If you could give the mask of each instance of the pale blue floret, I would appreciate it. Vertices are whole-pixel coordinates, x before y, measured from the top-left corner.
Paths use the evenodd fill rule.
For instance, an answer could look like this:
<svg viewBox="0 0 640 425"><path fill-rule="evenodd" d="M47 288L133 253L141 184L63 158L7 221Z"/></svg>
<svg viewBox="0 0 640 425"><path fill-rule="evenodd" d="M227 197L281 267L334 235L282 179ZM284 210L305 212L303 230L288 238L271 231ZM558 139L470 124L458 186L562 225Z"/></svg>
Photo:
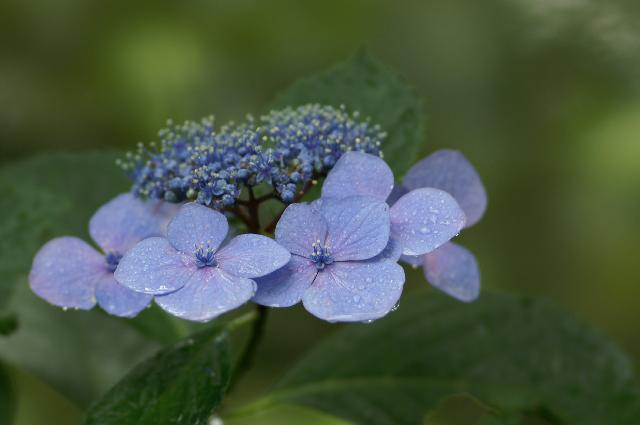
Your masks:
<svg viewBox="0 0 640 425"><path fill-rule="evenodd" d="M343 155L328 176L322 189L322 198L326 199L365 194L387 201L391 207L391 241L401 245L401 250L394 251L393 246L388 247L386 258L396 260L403 254L403 260L415 266L422 265L427 279L434 286L462 301L471 301L479 295L480 277L477 262L469 251L448 241L459 233L462 228L478 221L486 208L486 192L476 171L464 156L457 151L443 150L436 152L413 166L405 176L403 186L393 187L393 175L389 167L380 158L362 153L354 152Z"/></svg>
<svg viewBox="0 0 640 425"><path fill-rule="evenodd" d="M97 250L79 238L71 237L62 237L51 240L41 248L35 256L29 278L30 286L35 293L52 304L65 308L90 309L97 303L104 310L113 315L127 317L133 317L150 304L152 296L133 291L118 284L114 278L114 274L124 253L142 239L163 234L168 220L176 208L163 202L153 201L144 202L128 193L118 196L101 207L92 217L89 224L89 234L103 252Z"/></svg>
<svg viewBox="0 0 640 425"><path fill-rule="evenodd" d="M291 252L291 260L286 266L266 276L256 279L258 290L253 299L256 303L273 307L286 307L301 302L308 311L319 318L332 322L370 321L382 317L392 311L400 296L404 282L404 271L398 264L379 255L388 247L390 223L388 206L383 202L367 196L355 196L337 200L333 199L313 204L290 204L284 212L276 228L276 240Z"/></svg>
<svg viewBox="0 0 640 425"><path fill-rule="evenodd" d="M235 237L219 249L229 229L226 217L221 213L196 203L187 203L181 207L174 219L169 224L166 237L154 237L143 240L124 255L115 273L115 278L123 285L133 290L156 296L156 303L167 312L181 318L196 321L208 321L247 302L255 293L256 285L253 279L270 273L284 266L290 259L290 253L267 236L251 234L243 234Z"/></svg>

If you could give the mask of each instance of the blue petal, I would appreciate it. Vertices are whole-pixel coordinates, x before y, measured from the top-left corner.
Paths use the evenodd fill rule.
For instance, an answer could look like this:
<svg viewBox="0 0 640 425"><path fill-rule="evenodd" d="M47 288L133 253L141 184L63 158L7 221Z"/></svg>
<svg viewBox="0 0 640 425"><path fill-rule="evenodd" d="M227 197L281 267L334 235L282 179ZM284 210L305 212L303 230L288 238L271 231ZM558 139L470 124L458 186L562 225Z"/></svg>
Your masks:
<svg viewBox="0 0 640 425"><path fill-rule="evenodd" d="M96 296L97 302L103 310L112 315L123 317L134 317L149 305L153 296L138 292L133 291L119 284L115 279L111 273L101 278L98 282L96 289Z"/></svg>
<svg viewBox="0 0 640 425"><path fill-rule="evenodd" d="M275 232L275 237L279 244L288 249L291 253L306 257L309 257L312 252L312 245L318 240L322 242L326 239L327 227L321 215L309 204L299 203L301 204L292 204L287 207L281 217L277 225Z"/></svg>
<svg viewBox="0 0 640 425"><path fill-rule="evenodd" d="M50 303L64 308L91 309L95 304L95 288L98 280L109 273L104 257L87 243L75 237L62 237L51 240L42 247L35 256L29 276L30 285L33 292Z"/></svg>
<svg viewBox="0 0 640 425"><path fill-rule="evenodd" d="M465 215L453 197L441 190L429 188L423 188L414 190L400 198L393 206L390 211L391 221L391 231L392 237L397 238L402 246L402 253L406 255L420 255L431 251L445 243L460 232L465 222Z"/></svg>
<svg viewBox="0 0 640 425"><path fill-rule="evenodd" d="M255 293L256 285L253 280L230 275L216 267L210 267L197 270L188 283L181 289L170 294L156 297L156 303L167 312L184 319L203 322L208 321L247 302Z"/></svg>
<svg viewBox="0 0 640 425"><path fill-rule="evenodd" d="M466 227L470 227L481 219L487 205L487 198L486 191L478 174L472 165L460 152L449 150L439 150L414 165L406 174L403 181L404 186L410 190L425 187L430 187L443 190L451 194L463 209L467 218Z"/></svg>
<svg viewBox="0 0 640 425"><path fill-rule="evenodd" d="M114 274L117 281L126 287L135 291L150 294L165 294L179 289L184 286L196 269L195 260L177 252L165 238L154 237L143 240L126 253L120 262Z"/></svg>
<svg viewBox="0 0 640 425"><path fill-rule="evenodd" d="M382 201L386 200L394 185L393 173L387 164L380 157L361 152L352 151L344 153L327 176L322 188L322 198L341 198L360 195L373 197Z"/></svg>
<svg viewBox="0 0 640 425"><path fill-rule="evenodd" d="M379 254L372 258L365 261L370 261L375 262L385 260L396 262L401 258L402 254L402 246L398 240L391 236L390 237L386 247Z"/></svg>
<svg viewBox="0 0 640 425"><path fill-rule="evenodd" d="M425 278L435 287L441 290L447 294L461 301L468 302L475 300L479 296L480 288L480 274L477 262L473 254L465 248L455 243L447 243L436 250L430 253L425 256L424 267Z"/></svg>
<svg viewBox="0 0 640 425"><path fill-rule="evenodd" d="M312 314L322 319L332 322L342 321L346 322L375 320L388 314L398 302L401 294L405 278L403 268L396 263L388 261L378 262L354 262L334 263L318 274L312 285L305 293L303 297L304 307Z"/></svg>
<svg viewBox="0 0 640 425"><path fill-rule="evenodd" d="M413 256L409 255L402 255L400 259L401 261L406 263L410 265L412 268L417 269L417 268L422 266L424 261L424 255Z"/></svg>
<svg viewBox="0 0 640 425"><path fill-rule="evenodd" d="M118 196L102 206L96 211L90 220L89 227L90 234L94 241L106 252L115 252L122 254L142 239L153 236L163 236L166 223L166 209L160 208L157 201L144 202L129 193L125 193Z"/></svg>
<svg viewBox="0 0 640 425"><path fill-rule="evenodd" d="M266 275L282 267L289 262L291 256L288 250L284 248L275 241L265 236L253 234L243 234L234 238L225 246L216 253L215 256L218 266L226 272L234 276L253 278Z"/></svg>
<svg viewBox="0 0 640 425"><path fill-rule="evenodd" d="M369 197L357 196L338 200L331 198L323 200L321 207L322 214L327 224L327 233L326 244L329 248L332 255L336 261L361 260L372 258L381 252L387 245L389 238L389 207L385 202Z"/></svg>
<svg viewBox="0 0 640 425"><path fill-rule="evenodd" d="M226 217L221 213L196 203L187 203L181 207L174 219L169 223L167 237L170 242L178 251L189 254L193 254L198 246L208 246L215 251L225 238L229 229Z"/></svg>
<svg viewBox="0 0 640 425"><path fill-rule="evenodd" d="M289 263L282 268L266 276L256 279L257 291L253 299L254 303L272 307L288 307L298 303L302 298L303 294L312 283L318 271L314 263L307 259L293 254Z"/></svg>

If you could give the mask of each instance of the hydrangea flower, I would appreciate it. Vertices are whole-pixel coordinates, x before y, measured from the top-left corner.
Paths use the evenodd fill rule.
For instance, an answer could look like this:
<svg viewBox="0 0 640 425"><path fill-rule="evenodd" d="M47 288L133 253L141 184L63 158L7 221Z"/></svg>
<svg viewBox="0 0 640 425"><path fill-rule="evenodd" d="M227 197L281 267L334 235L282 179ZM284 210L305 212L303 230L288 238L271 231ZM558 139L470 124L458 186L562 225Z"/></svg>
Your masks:
<svg viewBox="0 0 640 425"><path fill-rule="evenodd" d="M390 221L391 225L390 242L393 246L389 249L398 259L400 255L420 255L434 250L459 233L465 222L465 214L457 202L449 193L434 187L421 187L402 194L390 206ZM321 200L342 198L357 195L367 195L384 202L388 199L394 188L394 176L388 165L379 157L360 152L348 152L343 155L328 175L322 187Z"/></svg>
<svg viewBox="0 0 640 425"><path fill-rule="evenodd" d="M36 254L29 276L30 285L33 292L50 303L62 307L89 310L97 303L104 310L113 315L127 317L134 317L151 302L152 296L135 292L122 286L115 280L113 275L121 258L131 247L144 238L163 234L170 216L175 212L175 206L162 202L152 201L144 202L127 193L119 195L98 209L89 222L89 232L94 242L100 247L100 251L77 237L59 237L48 242Z"/></svg>
<svg viewBox="0 0 640 425"><path fill-rule="evenodd" d="M258 290L253 300L259 304L275 307L287 307L302 301L305 308L315 316L328 321L368 321L380 318L390 312L398 302L405 279L403 269L397 263L378 257L388 244L390 226L388 204L367 196L355 196L341 199L329 199L317 205L302 203L288 205L278 223L275 232L276 241L291 252L291 261L282 269L257 280Z"/></svg>
<svg viewBox="0 0 640 425"><path fill-rule="evenodd" d="M166 237L151 237L140 242L123 257L115 273L116 279L123 285L135 291L155 296L156 303L166 311L178 317L195 321L208 321L243 304L253 296L256 290L256 284L253 279L270 273L287 264L290 259L289 252L270 238L254 234L244 234L234 237L222 248L218 249L227 235L229 229L226 217L220 213L196 203L186 203L169 224Z"/></svg>
<svg viewBox="0 0 640 425"><path fill-rule="evenodd" d="M415 164L404 177L402 186L390 188L393 183L392 172L386 164L377 157L355 152L345 154L328 175L322 189L322 197L338 197L364 193L387 201L391 207L392 226L391 239L401 246L402 259L414 266L423 266L426 279L434 286L451 296L463 301L471 301L478 297L480 286L480 276L477 262L472 254L461 246L448 241L462 229L478 221L486 208L487 201L486 192L476 171L464 156L457 151L441 150ZM397 220L402 221L402 225L392 225ZM449 206L441 209L442 204ZM428 231L423 233L425 227Z"/></svg>
<svg viewBox="0 0 640 425"><path fill-rule="evenodd" d="M386 136L379 127L361 118L357 112L347 113L343 107L337 108L315 104L273 111L256 121L251 117L239 124L230 123L217 129L212 117L204 119L199 123L188 121L181 125L169 124L169 128L159 131L160 143L147 146L140 145L138 152L129 154L120 164L134 181L133 190L139 196L176 202L190 200L219 210L236 202L243 188L265 183L271 185L278 196L286 203L292 202L298 187L327 172L345 151L356 150L380 155L379 146Z"/></svg>
<svg viewBox="0 0 640 425"><path fill-rule="evenodd" d="M485 212L487 205L487 196L486 191L477 172L471 163L459 152L451 150L439 150L415 164L405 175L402 185L405 190L411 190L424 187L435 187L450 193L462 207L467 218L465 227L469 227L478 222ZM478 297L480 290L480 274L478 265L474 255L465 248L457 244L450 242L425 255L416 257L403 257L404 260L415 266L422 266L427 280L434 286L453 297L466 302L472 301Z"/></svg>

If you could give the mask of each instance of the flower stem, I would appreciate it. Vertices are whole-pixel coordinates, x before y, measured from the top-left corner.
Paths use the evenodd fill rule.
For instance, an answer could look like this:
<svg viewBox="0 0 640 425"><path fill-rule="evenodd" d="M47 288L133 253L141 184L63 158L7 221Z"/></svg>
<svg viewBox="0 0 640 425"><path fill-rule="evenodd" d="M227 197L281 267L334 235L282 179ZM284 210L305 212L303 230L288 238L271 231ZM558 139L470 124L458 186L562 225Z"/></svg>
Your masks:
<svg viewBox="0 0 640 425"><path fill-rule="evenodd" d="M235 368L232 380L227 391L230 392L245 373L251 368L255 355L257 349L263 337L264 331L266 325L268 309L264 306L256 305L255 315L256 314L255 320L253 321L250 338Z"/></svg>

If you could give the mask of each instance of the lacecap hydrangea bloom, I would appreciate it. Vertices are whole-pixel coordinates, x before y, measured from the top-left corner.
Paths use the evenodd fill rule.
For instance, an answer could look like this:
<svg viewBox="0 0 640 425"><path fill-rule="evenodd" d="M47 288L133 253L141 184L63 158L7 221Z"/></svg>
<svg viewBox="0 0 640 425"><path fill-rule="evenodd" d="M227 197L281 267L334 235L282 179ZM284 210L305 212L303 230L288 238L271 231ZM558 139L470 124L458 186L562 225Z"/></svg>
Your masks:
<svg viewBox="0 0 640 425"><path fill-rule="evenodd" d="M164 310L178 317L195 321L208 321L247 302L256 292L256 284L253 279L270 273L284 266L290 259L290 253L267 236L252 234L244 234L234 237L223 247L218 249L227 236L229 228L226 217L221 213L196 203L188 203L183 205L168 226L167 236L148 238L139 243L123 257L114 276L121 284L134 291L155 296L156 303Z"/></svg>
<svg viewBox="0 0 640 425"><path fill-rule="evenodd" d="M133 317L150 304L153 296L133 291L120 285L114 278L114 273L123 255L139 241L148 237L162 235L170 218L175 212L175 206L163 202L151 201L144 202L127 193L118 196L97 210L89 221L89 232L94 242L100 247L99 251L81 239L74 237L59 237L48 242L36 254L29 277L30 286L36 294L50 303L65 308L89 310L97 304L105 311L115 316Z"/></svg>
<svg viewBox="0 0 640 425"><path fill-rule="evenodd" d="M356 150L379 155L381 143L387 135L379 127L360 117L357 112L349 114L345 109L315 104L273 111L257 120L250 117L243 123L229 123L217 129L213 117L198 122L187 122L181 125L171 125L159 133L160 142L147 147L140 145L138 152L128 155L121 165L134 181L133 192L139 196L176 202L191 200L218 210L236 203L243 189L265 183L272 186L279 198L286 203L292 202L299 187L326 173L345 151Z"/></svg>

